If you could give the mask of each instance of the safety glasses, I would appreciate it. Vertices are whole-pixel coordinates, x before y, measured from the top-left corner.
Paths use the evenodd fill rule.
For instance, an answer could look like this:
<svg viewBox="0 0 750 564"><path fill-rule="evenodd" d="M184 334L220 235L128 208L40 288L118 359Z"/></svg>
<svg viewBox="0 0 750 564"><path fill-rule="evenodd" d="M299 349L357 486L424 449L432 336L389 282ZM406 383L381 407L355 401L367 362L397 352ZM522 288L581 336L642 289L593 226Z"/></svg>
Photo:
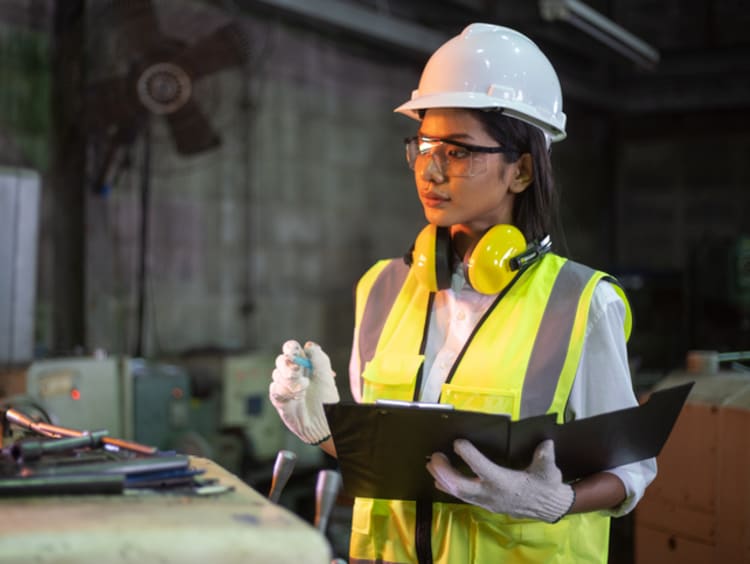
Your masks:
<svg viewBox="0 0 750 564"><path fill-rule="evenodd" d="M450 139L440 138L433 138L422 136L414 136L405 138L406 156L409 167L413 170L420 159L429 156L437 166L441 175L448 177L469 177L481 174L486 171L486 160L487 154L502 153L508 154L519 153L516 149L498 146L492 147L477 146Z"/></svg>

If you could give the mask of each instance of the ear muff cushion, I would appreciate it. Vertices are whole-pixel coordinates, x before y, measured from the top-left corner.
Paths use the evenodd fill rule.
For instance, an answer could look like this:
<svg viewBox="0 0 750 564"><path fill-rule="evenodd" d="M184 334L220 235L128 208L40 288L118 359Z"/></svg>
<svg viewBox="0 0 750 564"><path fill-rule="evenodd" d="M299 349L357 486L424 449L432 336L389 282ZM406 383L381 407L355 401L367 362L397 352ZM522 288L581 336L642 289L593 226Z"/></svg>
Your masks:
<svg viewBox="0 0 750 564"><path fill-rule="evenodd" d="M519 229L512 225L502 224L494 226L483 235L476 245L471 254L466 267L467 277L472 287L477 291L484 294L496 294L504 289L516 274L511 268L510 261L513 257L525 251L527 246L525 238Z"/></svg>
<svg viewBox="0 0 750 564"><path fill-rule="evenodd" d="M450 287L451 267L451 244L450 233L448 229L430 224L423 228L415 240L412 256L412 263L411 267L418 281L432 292Z"/></svg>

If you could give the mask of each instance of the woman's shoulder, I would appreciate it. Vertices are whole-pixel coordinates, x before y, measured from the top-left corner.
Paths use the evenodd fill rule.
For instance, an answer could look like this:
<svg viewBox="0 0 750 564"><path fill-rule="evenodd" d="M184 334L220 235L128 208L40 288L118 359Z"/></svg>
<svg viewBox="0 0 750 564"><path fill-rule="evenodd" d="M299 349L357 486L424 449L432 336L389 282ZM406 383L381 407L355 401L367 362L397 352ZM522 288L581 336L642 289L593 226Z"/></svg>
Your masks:
<svg viewBox="0 0 750 564"><path fill-rule="evenodd" d="M616 278L607 272L594 267L554 253L549 253L558 263L561 269L565 264L574 265L588 276L599 276L600 278L595 287L592 298L592 307L596 307L605 308L611 305L625 302L624 291L618 282Z"/></svg>
<svg viewBox="0 0 750 564"><path fill-rule="evenodd" d="M409 267L402 258L387 258L378 260L367 269L360 277L357 284L360 286L364 284L370 285L375 283L384 273L401 278L405 277L409 270Z"/></svg>
<svg viewBox="0 0 750 564"><path fill-rule="evenodd" d="M614 280L605 278L599 281L594 290L591 301L588 319L588 328L605 322L613 327L625 327L626 336L630 334L631 322L631 317L630 308L621 289Z"/></svg>
<svg viewBox="0 0 750 564"><path fill-rule="evenodd" d="M621 303L624 301L622 296L618 289L616 281L612 278L602 278L595 287L592 300L603 308L616 303Z"/></svg>

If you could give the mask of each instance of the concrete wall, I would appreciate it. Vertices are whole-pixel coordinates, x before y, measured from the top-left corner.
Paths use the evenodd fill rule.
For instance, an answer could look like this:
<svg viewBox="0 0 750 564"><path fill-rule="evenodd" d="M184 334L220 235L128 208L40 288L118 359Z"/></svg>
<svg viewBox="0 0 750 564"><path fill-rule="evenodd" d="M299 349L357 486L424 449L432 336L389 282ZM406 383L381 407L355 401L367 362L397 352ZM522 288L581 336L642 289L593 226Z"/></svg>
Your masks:
<svg viewBox="0 0 750 564"><path fill-rule="evenodd" d="M149 226L146 340L147 355L175 354L193 349L277 349L285 339L317 340L330 350L347 348L351 339L353 283L376 258L403 255L424 220L403 155L402 140L417 124L391 110L407 96L418 80L418 70L336 42L317 32L290 28L278 23L247 20L247 30L254 44L254 59L249 67L225 71L199 83L198 99L224 137L221 149L188 159L176 157L163 121L153 121L154 137ZM108 196L89 196L88 325L89 347L118 351L132 350L136 336L135 316L142 144L134 146L133 163Z"/></svg>

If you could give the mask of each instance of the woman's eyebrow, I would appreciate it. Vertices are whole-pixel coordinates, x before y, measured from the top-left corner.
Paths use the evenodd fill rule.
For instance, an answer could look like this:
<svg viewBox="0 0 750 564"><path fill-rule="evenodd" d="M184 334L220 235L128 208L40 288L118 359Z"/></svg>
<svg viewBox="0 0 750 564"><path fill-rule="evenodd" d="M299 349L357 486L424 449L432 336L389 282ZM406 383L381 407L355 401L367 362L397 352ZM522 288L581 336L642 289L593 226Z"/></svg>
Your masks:
<svg viewBox="0 0 750 564"><path fill-rule="evenodd" d="M453 133L441 136L430 135L424 132L420 129L417 133L418 136L423 137L430 139L441 139L472 140L473 138L470 134L466 133Z"/></svg>

